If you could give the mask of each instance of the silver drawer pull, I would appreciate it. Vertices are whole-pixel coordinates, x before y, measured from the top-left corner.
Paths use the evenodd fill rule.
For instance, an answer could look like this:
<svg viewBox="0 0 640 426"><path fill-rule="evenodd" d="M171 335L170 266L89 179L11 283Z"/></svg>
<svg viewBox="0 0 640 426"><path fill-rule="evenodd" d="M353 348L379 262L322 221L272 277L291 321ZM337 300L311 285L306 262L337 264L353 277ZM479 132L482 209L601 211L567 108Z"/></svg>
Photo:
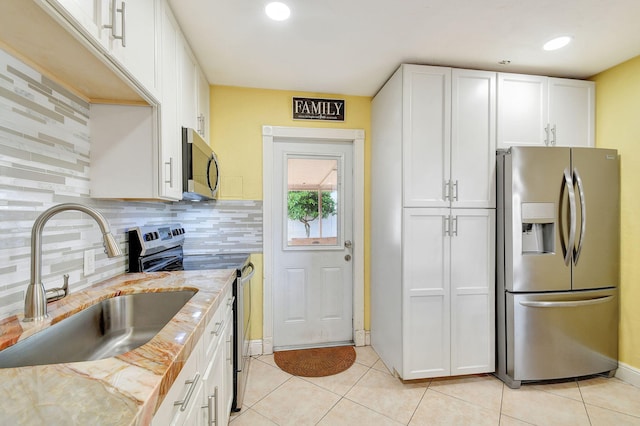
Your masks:
<svg viewBox="0 0 640 426"><path fill-rule="evenodd" d="M180 406L180 411L184 411L187 407L187 406L195 388L200 377L200 373L197 373L194 378L195 379L185 381L185 384L189 384L190 386L184 399L180 401L176 401L174 402L174 406Z"/></svg>
<svg viewBox="0 0 640 426"><path fill-rule="evenodd" d="M216 328L212 331L211 332L212 335L218 336L224 324L224 321L216 323Z"/></svg>

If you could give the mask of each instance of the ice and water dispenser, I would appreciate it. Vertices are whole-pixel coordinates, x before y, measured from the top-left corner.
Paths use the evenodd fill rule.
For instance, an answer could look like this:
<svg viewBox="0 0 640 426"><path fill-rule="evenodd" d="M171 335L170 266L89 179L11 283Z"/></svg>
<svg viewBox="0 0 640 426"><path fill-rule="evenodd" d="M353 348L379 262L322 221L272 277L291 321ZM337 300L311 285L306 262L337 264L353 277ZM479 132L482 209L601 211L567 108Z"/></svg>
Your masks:
<svg viewBox="0 0 640 426"><path fill-rule="evenodd" d="M522 254L540 254L555 253L555 228L556 224L555 215L555 207L554 203L522 203L521 207L522 219Z"/></svg>

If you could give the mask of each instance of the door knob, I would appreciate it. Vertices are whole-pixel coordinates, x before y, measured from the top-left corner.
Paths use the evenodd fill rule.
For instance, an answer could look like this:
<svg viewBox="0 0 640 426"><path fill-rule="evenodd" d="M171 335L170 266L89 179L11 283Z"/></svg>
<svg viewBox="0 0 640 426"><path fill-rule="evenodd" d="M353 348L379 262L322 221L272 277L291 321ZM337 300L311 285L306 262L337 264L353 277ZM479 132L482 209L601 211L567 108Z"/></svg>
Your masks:
<svg viewBox="0 0 640 426"><path fill-rule="evenodd" d="M344 259L346 260L344 261L349 261L351 260L351 256L352 255L348 254L346 255L345 255Z"/></svg>
<svg viewBox="0 0 640 426"><path fill-rule="evenodd" d="M351 249L350 248L352 247L352 243L351 240L346 240L344 243L345 248Z"/></svg>

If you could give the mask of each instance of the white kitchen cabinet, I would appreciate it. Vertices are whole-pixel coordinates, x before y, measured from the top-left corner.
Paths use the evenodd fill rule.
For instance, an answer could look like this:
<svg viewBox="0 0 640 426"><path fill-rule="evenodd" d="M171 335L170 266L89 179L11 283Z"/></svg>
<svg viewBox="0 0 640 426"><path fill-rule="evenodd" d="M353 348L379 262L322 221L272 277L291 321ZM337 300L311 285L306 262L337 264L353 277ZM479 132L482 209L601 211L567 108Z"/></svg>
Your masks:
<svg viewBox="0 0 640 426"><path fill-rule="evenodd" d="M405 379L414 379L494 371L493 353L494 347L494 255L495 103L496 74L490 72L403 65L374 97L372 104L372 169L377 171L371 176L372 229L376 230L371 237L371 344L387 367Z"/></svg>
<svg viewBox="0 0 640 426"><path fill-rule="evenodd" d="M494 370L494 261L494 230L495 210L489 209L422 209L404 209L403 284L404 306L403 321L406 325L403 330L404 347L402 368L398 371L403 379L410 379L489 372Z"/></svg>
<svg viewBox="0 0 640 426"><path fill-rule="evenodd" d="M163 0L163 7L161 17L161 81L161 123L158 147L159 151L159 163L160 195L172 199L178 200L182 198L182 136L180 122L180 80L179 57L182 47L181 40L181 31L167 2Z"/></svg>
<svg viewBox="0 0 640 426"><path fill-rule="evenodd" d="M158 71L157 67L159 62L157 44L159 37L159 7L162 0L37 0L54 8L108 58L119 63L123 72L131 78L136 80L150 95L157 96L159 89Z"/></svg>
<svg viewBox="0 0 640 426"><path fill-rule="evenodd" d="M210 135L210 85L203 71L199 68L197 73L198 77L197 106L197 127L196 129L203 138L211 144Z"/></svg>
<svg viewBox="0 0 640 426"><path fill-rule="evenodd" d="M541 76L501 73L498 76L498 148L507 148L511 146L566 146L593 147L595 138L595 82L569 79L552 78Z"/></svg>
<svg viewBox="0 0 640 426"><path fill-rule="evenodd" d="M126 70L130 72L134 78L138 79L147 90L157 95L160 89L159 78L158 79L160 27L159 21L160 17L161 0L111 0L109 8L113 20L113 7L123 12L116 13L115 30L109 30L110 50L115 58L121 62ZM119 36L124 33L124 39L114 38L113 34Z"/></svg>
<svg viewBox="0 0 640 426"><path fill-rule="evenodd" d="M188 127L194 129L209 143L209 84L189 46L187 40L183 39L180 57L181 69L182 97L181 102L182 109L181 126Z"/></svg>
<svg viewBox="0 0 640 426"><path fill-rule="evenodd" d="M407 112L402 118L404 207L451 207L488 208L495 207L494 187L495 149L496 74L491 72L411 65L402 65L403 111Z"/></svg>
<svg viewBox="0 0 640 426"><path fill-rule="evenodd" d="M233 366L227 362L227 345L233 350L232 337L233 323L231 287L221 296L222 302L205 328L202 336L161 404L156 411L152 422L152 426L177 425L191 426L198 425L225 425L229 423L231 404L233 397L233 381L229 387L226 376L233 377Z"/></svg>
<svg viewBox="0 0 640 426"><path fill-rule="evenodd" d="M81 31L107 49L109 43L109 35L102 25L110 25L109 6L109 2L102 0L38 0L42 2L48 3L63 14L68 20L73 21L77 24L79 30Z"/></svg>

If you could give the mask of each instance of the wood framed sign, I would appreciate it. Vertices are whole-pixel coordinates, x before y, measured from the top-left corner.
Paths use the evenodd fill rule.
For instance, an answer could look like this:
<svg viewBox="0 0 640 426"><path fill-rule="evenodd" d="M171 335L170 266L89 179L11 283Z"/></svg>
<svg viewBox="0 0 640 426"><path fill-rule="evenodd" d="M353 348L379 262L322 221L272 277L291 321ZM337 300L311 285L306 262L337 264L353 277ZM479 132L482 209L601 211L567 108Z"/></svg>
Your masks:
<svg viewBox="0 0 640 426"><path fill-rule="evenodd" d="M292 115L294 120L315 120L338 121L344 121L345 115L345 100L341 99L329 99L313 98L293 97L292 104Z"/></svg>

